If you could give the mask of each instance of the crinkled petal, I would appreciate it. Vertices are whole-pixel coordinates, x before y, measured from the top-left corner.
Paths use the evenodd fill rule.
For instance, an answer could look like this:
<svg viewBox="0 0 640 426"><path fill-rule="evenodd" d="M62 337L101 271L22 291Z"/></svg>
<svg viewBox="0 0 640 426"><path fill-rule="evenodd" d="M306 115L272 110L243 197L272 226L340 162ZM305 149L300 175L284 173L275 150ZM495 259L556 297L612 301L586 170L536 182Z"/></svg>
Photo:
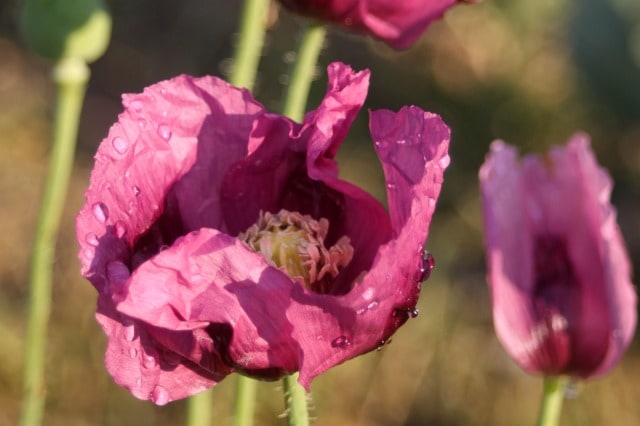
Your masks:
<svg viewBox="0 0 640 426"><path fill-rule="evenodd" d="M326 95L317 109L307 114L302 125L298 125L283 117L267 114L256 119L251 135L250 152L246 159L237 163L226 176L223 186L223 210L230 235L235 235L244 231L255 222L261 210L275 213L282 208L310 215L316 219L325 218L330 222L328 241L330 246L342 236L348 236L358 256L343 271L333 287L337 293L344 293L350 288L353 281L362 271L370 266L378 247L391 238L392 232L389 217L380 203L363 190L345 181L338 179L338 169L334 157L364 101L369 81L369 73L365 71L356 73L347 65L336 62L328 67L329 82Z"/></svg>
<svg viewBox="0 0 640 426"><path fill-rule="evenodd" d="M246 155L249 134L254 117L263 111L262 106L253 100L248 91L234 88L224 81L213 77L195 78L180 76L149 87L140 95L123 95L125 109L100 145L96 155L85 205L78 216L76 224L83 275L89 279L99 292L98 318L110 339L107 361L110 372L114 375L119 371L134 368L128 350L121 350L119 317L110 314L116 310L107 302L116 303L122 296L122 287L127 280L131 269L146 259L135 246L145 239L158 238L157 247L167 244L192 228L206 225L223 227L219 195L222 177L232 163ZM115 378L118 382L131 389L137 397L149 398L149 380L140 385L135 384L140 375L135 379ZM179 368L169 380L179 380ZM141 349L125 345L139 353ZM193 389L199 389L195 380Z"/></svg>
<svg viewBox="0 0 640 426"><path fill-rule="evenodd" d="M220 369L202 368L166 348L160 348L156 340L152 339L148 332L148 325L116 312L113 304L107 296L100 296L96 317L108 338L105 360L105 365L117 384L127 389L137 398L150 400L159 405L164 405L171 401L184 398L210 388L233 370L218 362Z"/></svg>
<svg viewBox="0 0 640 426"><path fill-rule="evenodd" d="M223 359L229 365L258 375L291 372L297 369L297 352L290 338L291 325L285 315L292 288L298 285L279 270L268 265L265 259L237 239L212 229L203 228L177 240L173 245L139 267L128 282L127 296L116 308L121 312L160 329L185 331L186 337L178 343L168 340L165 345L174 345L171 350L199 366L216 365L212 360ZM209 349L201 349L202 333L216 343Z"/></svg>
<svg viewBox="0 0 640 426"><path fill-rule="evenodd" d="M414 43L432 22L442 17L446 10L458 3L457 0L336 0L280 0L284 5L294 11L317 19L330 21L338 24L346 28L369 34L384 41L395 49L406 49Z"/></svg>
<svg viewBox="0 0 640 426"><path fill-rule="evenodd" d="M333 311L328 315L319 309L309 311L306 315L313 315L308 322L312 329L293 329L299 340L304 338L309 344L300 371L300 383L307 387L312 379L334 365L371 350L382 344L406 321L416 304L420 289L419 274L424 244L443 180L443 173L449 162L447 154L450 134L449 130L439 117L411 106L396 113L385 110L370 112L370 129L386 176L394 238L380 247L370 269L347 295L338 299ZM397 159L403 156L406 149L410 149L421 160L410 164L397 163ZM319 324L330 321L332 317L338 320L332 334ZM331 345L313 345L319 339ZM402 221L393 220L408 213Z"/></svg>

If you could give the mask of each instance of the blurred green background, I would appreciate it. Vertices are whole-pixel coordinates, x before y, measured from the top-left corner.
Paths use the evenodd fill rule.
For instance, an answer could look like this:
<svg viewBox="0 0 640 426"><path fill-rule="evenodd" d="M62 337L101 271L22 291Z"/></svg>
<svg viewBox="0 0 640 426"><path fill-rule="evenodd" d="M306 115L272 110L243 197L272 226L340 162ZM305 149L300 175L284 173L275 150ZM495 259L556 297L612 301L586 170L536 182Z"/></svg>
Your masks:
<svg viewBox="0 0 640 426"><path fill-rule="evenodd" d="M427 245L438 262L431 279L423 286L419 317L408 322L383 349L334 368L313 382L313 415L318 425L533 425L542 385L540 379L526 375L510 360L494 336L485 273L477 172L492 139L500 138L521 147L522 152L546 150L551 145L564 143L576 129L591 133L594 152L616 181L612 199L637 272L640 266L640 2L633 0L487 0L479 4L455 7L409 51L398 53L375 41L332 28L322 58L308 108L316 106L325 91L324 65L339 59L358 69L372 69L371 86L366 107L397 109L409 103L440 114L452 128L451 162ZM83 201L94 152L121 109L120 96L180 73L226 75L235 38L240 2L217 0L110 0L114 25L112 42L105 56L94 64L80 129L78 153L58 247L47 359L48 392L45 425L170 425L182 423L185 405L182 400L161 408L137 399L113 384L103 365L105 337L93 317L96 297L93 287L80 277L73 221ZM0 317L0 425L16 424L19 413L26 293L27 262L48 157L54 92L49 76L50 64L26 52L17 27L18 1L4 0L0 5ZM607 377L573 385L563 413L562 425L640 425L640 347L638 336L619 366ZM256 89L256 97L273 111L277 111L302 21L273 6L272 23ZM363 111L339 154L342 176L364 187L384 202L384 182L368 133L367 113ZM279 382L261 383L256 425L285 425ZM211 392L216 424L230 425L235 378L231 375Z"/></svg>

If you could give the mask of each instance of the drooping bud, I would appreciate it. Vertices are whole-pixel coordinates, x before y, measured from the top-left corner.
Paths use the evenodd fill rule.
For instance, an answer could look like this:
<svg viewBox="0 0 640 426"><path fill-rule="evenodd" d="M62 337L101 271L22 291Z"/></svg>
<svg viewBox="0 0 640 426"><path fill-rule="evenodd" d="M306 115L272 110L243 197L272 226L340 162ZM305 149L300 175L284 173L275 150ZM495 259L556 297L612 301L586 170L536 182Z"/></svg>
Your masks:
<svg viewBox="0 0 640 426"><path fill-rule="evenodd" d="M328 249L323 245L328 232L329 221L323 218L318 221L309 216L285 210L281 210L276 214L261 212L257 222L237 237L244 241L254 250L262 254L269 263L285 272L293 279L298 281L306 287L318 293L326 293L330 291L330 283L338 275L340 268L347 266L353 256L353 248L348 237L344 236L339 239L336 244Z"/></svg>

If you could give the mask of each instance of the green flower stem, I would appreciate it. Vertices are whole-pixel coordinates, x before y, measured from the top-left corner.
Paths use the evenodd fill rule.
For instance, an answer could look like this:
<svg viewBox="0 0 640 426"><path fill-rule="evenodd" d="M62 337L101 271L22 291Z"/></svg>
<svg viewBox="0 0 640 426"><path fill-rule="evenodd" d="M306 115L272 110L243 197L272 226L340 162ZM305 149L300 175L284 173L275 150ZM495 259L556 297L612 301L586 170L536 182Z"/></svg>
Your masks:
<svg viewBox="0 0 640 426"><path fill-rule="evenodd" d="M270 0L245 0L241 18L239 38L232 65L232 72L230 78L230 83L235 86L248 88L251 91L255 82L258 66L262 50L268 16L269 6Z"/></svg>
<svg viewBox="0 0 640 426"><path fill-rule="evenodd" d="M24 426L36 426L42 423L46 393L46 387L44 378L47 328L50 314L52 285L52 271L56 242L66 197L69 179L72 168L79 121L85 92L90 73L89 69L84 60L67 58L59 61L53 69L53 79L57 86L57 99L50 166L45 185L31 256L28 309L23 379L23 403L20 424Z"/></svg>
<svg viewBox="0 0 640 426"><path fill-rule="evenodd" d="M285 396L285 400L286 412L289 426L309 426L309 418L307 404L307 395L305 390L298 382L298 374L297 373L284 377L283 382Z"/></svg>
<svg viewBox="0 0 640 426"><path fill-rule="evenodd" d="M208 390L192 396L188 399L187 408L187 426L208 426L212 425L212 420L213 416L212 407L213 407L211 393L212 395L212 389Z"/></svg>
<svg viewBox="0 0 640 426"><path fill-rule="evenodd" d="M311 84L313 80L316 65L325 40L326 28L320 24L311 24L304 29L296 59L285 97L282 114L296 121L301 122L304 116ZM309 426L309 417L307 405L307 395L305 390L298 382L298 373L283 378L283 384L285 395L285 404L288 422L288 426Z"/></svg>
<svg viewBox="0 0 640 426"><path fill-rule="evenodd" d="M240 25L239 39L232 63L232 70L229 80L232 85L252 90L255 82L266 30L270 0L245 0L243 7ZM257 383L252 379L238 375L235 411L235 426L252 426L255 408L256 387ZM188 426L196 426L194 423Z"/></svg>
<svg viewBox="0 0 640 426"><path fill-rule="evenodd" d="M568 380L566 377L554 376L548 376L544 378L543 393L537 424L537 426L557 426L559 422L565 390Z"/></svg>
<svg viewBox="0 0 640 426"><path fill-rule="evenodd" d="M238 375L237 381L236 400L234 426L252 426L255 407L255 403L257 388L257 381L248 377L242 375Z"/></svg>
<svg viewBox="0 0 640 426"><path fill-rule="evenodd" d="M323 46L326 34L326 28L321 24L311 24L305 28L300 43L296 59L287 90L283 110L284 115L296 121L300 122L304 117L308 96L318 58Z"/></svg>

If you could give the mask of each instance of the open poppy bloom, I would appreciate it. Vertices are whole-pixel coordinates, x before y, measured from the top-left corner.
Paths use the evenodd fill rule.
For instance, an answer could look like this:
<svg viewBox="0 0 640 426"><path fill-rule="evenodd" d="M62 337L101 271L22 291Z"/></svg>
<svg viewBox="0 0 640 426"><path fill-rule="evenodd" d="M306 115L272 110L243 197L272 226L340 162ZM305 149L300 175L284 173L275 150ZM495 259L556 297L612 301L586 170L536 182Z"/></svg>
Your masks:
<svg viewBox="0 0 640 426"><path fill-rule="evenodd" d="M459 0L313 0L279 0L283 5L293 11L313 18L338 24L345 28L371 35L385 42L395 49L405 49L410 47L422 34L433 21L440 19L446 10L460 2Z"/></svg>
<svg viewBox="0 0 640 426"><path fill-rule="evenodd" d="M108 337L106 365L116 382L138 397L161 404L205 390L235 371L257 378L273 379L298 371L300 383L308 389L311 380L332 366L381 346L415 311L421 281L430 266L422 251L449 158L447 153L450 131L438 116L409 106L396 113L382 109L370 113L370 128L386 177L389 212L365 191L339 178L334 156L366 97L369 71L353 72L349 66L336 62L329 66L329 88L319 108L307 114L302 125L268 112L245 91L214 77L195 78L182 76L150 86L141 94L123 96L125 109L98 149L85 204L76 221L82 271L99 292L97 318Z"/></svg>
<svg viewBox="0 0 640 426"><path fill-rule="evenodd" d="M543 156L526 156L520 162L516 149L498 141L492 144L491 152L479 173L483 203L488 267L488 277L492 298L495 329L499 339L512 358L526 371L548 375L566 375L584 378L605 374L617 363L632 339L636 323L636 295L630 279L630 264L616 220L615 211L609 201L612 183L606 171L599 167L590 149L587 135L576 134L565 147L556 147Z"/></svg>

